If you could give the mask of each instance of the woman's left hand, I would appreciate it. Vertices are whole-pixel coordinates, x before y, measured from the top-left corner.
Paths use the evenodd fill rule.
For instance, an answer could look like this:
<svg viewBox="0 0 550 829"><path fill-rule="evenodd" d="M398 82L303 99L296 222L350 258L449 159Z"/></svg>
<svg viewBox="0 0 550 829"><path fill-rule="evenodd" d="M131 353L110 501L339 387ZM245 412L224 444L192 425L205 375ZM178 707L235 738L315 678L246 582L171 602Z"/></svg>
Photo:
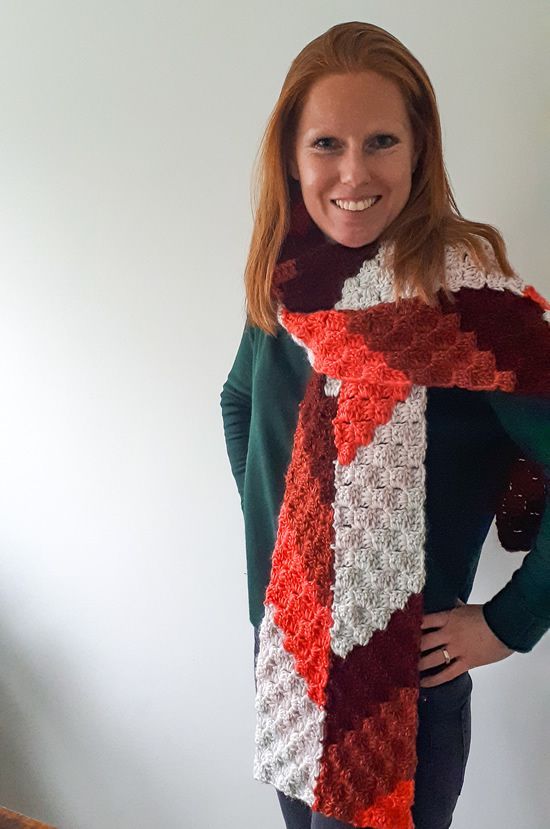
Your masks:
<svg viewBox="0 0 550 829"><path fill-rule="evenodd" d="M515 652L502 643L491 630L485 620L481 604L465 604L460 600L459 606L449 610L423 615L422 630L433 628L438 629L421 635L421 652L435 648L439 649L419 658L419 672L445 663L445 657L440 648L446 648L453 662L436 674L420 678L420 687L432 687L448 681L472 668L502 660Z"/></svg>

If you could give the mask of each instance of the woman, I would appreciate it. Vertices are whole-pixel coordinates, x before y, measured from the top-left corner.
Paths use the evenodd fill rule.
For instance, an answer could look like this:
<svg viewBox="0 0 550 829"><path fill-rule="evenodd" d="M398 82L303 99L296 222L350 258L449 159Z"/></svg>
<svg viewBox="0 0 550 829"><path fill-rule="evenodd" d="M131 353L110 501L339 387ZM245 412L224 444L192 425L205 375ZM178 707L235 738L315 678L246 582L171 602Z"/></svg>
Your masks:
<svg viewBox="0 0 550 829"><path fill-rule="evenodd" d="M248 318L236 358L220 396L227 449L244 511L251 623L255 626L256 729L255 778L275 785L287 829L357 826L378 829L442 829L449 826L462 787L470 743L471 668L530 651L550 626L550 510L544 511L544 483L550 476L550 305L512 270L498 230L460 216L445 172L436 96L422 66L396 38L377 26L355 22L335 26L307 45L292 63L264 136L260 167L260 195L245 276ZM483 605L467 604L482 546L496 512L500 540L509 549L531 550L508 584Z"/></svg>

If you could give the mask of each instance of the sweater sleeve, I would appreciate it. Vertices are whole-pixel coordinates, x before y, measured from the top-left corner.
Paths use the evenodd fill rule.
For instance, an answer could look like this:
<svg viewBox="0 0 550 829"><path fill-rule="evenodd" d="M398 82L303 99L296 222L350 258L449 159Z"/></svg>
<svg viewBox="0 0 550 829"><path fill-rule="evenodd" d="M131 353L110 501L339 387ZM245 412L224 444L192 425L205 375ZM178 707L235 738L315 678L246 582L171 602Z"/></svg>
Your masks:
<svg viewBox="0 0 550 829"><path fill-rule="evenodd" d="M243 503L244 480L248 448L252 403L253 331L253 327L246 323L235 359L220 393L220 402L226 448L232 472L239 493L242 509Z"/></svg>
<svg viewBox="0 0 550 829"><path fill-rule="evenodd" d="M545 486L545 505L536 539L531 549L525 556L520 566L513 574L510 580L499 592L483 605L484 616L493 633L508 647L522 653L529 652L550 627L550 400L495 391L487 394L487 398L504 429L526 457L540 464L544 468Z"/></svg>

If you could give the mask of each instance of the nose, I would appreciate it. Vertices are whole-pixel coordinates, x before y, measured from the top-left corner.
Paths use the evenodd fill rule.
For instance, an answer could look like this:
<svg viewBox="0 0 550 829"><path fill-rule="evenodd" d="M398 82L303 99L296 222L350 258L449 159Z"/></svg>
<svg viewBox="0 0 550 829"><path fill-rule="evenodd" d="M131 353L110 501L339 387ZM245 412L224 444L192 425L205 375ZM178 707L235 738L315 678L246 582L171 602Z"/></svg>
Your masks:
<svg viewBox="0 0 550 829"><path fill-rule="evenodd" d="M356 189L371 182L370 160L365 155L364 150L360 149L348 148L346 152L341 156L340 163L340 179L341 183L347 185L351 188Z"/></svg>

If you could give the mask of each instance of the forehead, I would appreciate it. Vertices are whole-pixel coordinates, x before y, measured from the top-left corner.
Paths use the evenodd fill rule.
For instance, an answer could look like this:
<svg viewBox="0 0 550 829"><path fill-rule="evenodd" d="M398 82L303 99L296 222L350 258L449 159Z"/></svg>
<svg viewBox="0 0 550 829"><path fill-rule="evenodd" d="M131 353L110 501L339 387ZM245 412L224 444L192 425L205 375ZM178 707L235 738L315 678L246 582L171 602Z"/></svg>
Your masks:
<svg viewBox="0 0 550 829"><path fill-rule="evenodd" d="M301 132L321 127L330 128L350 128L361 125L374 128L378 125L385 128L408 129L408 119L404 99L396 83L374 72L362 72L350 74L326 76L315 82L309 90L305 98L300 118L299 127Z"/></svg>

